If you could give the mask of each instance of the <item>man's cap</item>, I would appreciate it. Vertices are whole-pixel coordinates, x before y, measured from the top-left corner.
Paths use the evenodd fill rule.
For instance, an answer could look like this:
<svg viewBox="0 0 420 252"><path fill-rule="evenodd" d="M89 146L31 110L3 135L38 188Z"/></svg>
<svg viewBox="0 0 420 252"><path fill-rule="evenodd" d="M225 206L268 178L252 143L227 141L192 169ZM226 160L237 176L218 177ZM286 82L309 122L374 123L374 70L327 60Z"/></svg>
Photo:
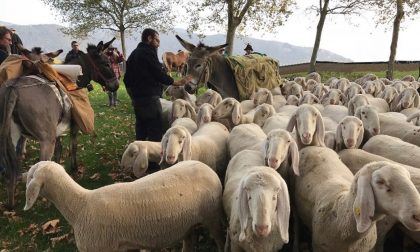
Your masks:
<svg viewBox="0 0 420 252"><path fill-rule="evenodd" d="M245 48L244 50L246 51L247 50L252 50L253 52L253 50L252 46L248 43Z"/></svg>
<svg viewBox="0 0 420 252"><path fill-rule="evenodd" d="M8 30L15 32L17 30L15 28L11 28Z"/></svg>

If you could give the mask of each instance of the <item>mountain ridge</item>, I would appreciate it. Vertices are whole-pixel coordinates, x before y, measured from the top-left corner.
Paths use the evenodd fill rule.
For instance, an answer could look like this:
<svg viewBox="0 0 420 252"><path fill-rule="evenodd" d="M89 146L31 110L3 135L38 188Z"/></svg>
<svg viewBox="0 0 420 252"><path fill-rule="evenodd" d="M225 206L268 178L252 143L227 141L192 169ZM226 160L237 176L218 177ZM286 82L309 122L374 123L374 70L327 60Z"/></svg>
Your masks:
<svg viewBox="0 0 420 252"><path fill-rule="evenodd" d="M81 39L76 39L64 34L60 30L61 26L54 24L24 25L18 25L0 21L0 24L15 28L18 34L21 38L25 47L29 49L35 46L39 46L45 51L52 51L63 48L64 52L58 57L63 60L66 53L71 49L70 44L72 40L77 40L81 45L80 49L84 50L88 43L98 43L100 40L107 41L115 35L106 31L97 31L91 34L88 38L97 38L96 41ZM256 52L263 53L278 60L281 65L286 65L310 62L312 47L307 47L295 46L289 43L270 40L266 40L249 37L245 38L235 36L233 55L243 55L246 43L250 43ZM175 37L175 33L185 40L191 43L196 44L200 41L209 46L213 46L225 43L226 35L221 34L207 35L204 39L200 40L198 36L194 34L191 37L184 29L176 28L171 32L160 34L161 45L157 53L160 59L163 52L170 51L176 52L180 49L184 49ZM318 60L323 61L352 62L352 60L330 51L322 49L318 51ZM134 50L140 40L141 32L135 32L134 35L126 35L126 47L128 56ZM113 43L117 48L121 49L120 41L118 39Z"/></svg>

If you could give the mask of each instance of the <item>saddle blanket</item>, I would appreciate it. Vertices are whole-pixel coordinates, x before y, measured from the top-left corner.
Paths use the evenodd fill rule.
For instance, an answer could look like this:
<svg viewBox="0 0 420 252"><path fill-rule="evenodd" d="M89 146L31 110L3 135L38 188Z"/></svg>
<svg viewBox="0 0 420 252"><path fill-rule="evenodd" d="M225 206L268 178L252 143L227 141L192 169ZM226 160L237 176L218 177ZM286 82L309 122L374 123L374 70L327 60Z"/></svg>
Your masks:
<svg viewBox="0 0 420 252"><path fill-rule="evenodd" d="M249 97L261 87L270 89L270 90L281 85L281 77L279 71L279 63L272 58L263 55L257 54L252 54L244 56L230 56L225 58L232 71L234 75L237 87L239 92L240 100L249 99Z"/></svg>

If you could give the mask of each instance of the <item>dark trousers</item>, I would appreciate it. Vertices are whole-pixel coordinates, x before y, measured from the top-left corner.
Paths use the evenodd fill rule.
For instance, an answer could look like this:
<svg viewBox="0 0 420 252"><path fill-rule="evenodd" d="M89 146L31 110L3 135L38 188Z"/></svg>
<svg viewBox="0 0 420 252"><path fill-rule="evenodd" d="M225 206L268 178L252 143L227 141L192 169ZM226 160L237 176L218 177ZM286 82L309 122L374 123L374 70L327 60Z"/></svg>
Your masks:
<svg viewBox="0 0 420 252"><path fill-rule="evenodd" d="M134 110L136 118L135 128L136 134L136 140L149 141L153 141L160 142L162 138L163 134L162 121L162 109L160 101L158 96L152 96L154 97L141 98L133 100L132 99L132 103Z"/></svg>

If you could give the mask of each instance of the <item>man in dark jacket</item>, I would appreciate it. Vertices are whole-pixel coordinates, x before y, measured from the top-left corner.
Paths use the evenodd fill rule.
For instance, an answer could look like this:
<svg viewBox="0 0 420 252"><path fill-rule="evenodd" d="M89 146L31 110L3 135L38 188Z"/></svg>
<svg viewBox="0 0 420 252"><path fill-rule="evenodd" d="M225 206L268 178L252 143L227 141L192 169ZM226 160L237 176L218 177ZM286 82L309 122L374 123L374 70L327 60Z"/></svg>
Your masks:
<svg viewBox="0 0 420 252"><path fill-rule="evenodd" d="M12 43L12 34L10 30L4 26L0 26L0 65L8 56L10 51L10 47Z"/></svg>
<svg viewBox="0 0 420 252"><path fill-rule="evenodd" d="M162 120L162 107L160 101L164 86L162 85L171 85L180 86L185 84L190 80L190 76L178 81L175 81L165 73L157 55L157 50L160 44L159 33L153 29L147 28L142 33L142 40L128 58L126 65L126 72L124 77L124 81L127 91L131 98L136 118L136 123L135 127L136 133L136 140L160 141L163 135Z"/></svg>
<svg viewBox="0 0 420 252"><path fill-rule="evenodd" d="M72 49L68 52L65 58L64 64L67 64L74 59L79 57L79 56L83 54L83 52L79 50L79 43L76 41L72 41L71 44Z"/></svg>

